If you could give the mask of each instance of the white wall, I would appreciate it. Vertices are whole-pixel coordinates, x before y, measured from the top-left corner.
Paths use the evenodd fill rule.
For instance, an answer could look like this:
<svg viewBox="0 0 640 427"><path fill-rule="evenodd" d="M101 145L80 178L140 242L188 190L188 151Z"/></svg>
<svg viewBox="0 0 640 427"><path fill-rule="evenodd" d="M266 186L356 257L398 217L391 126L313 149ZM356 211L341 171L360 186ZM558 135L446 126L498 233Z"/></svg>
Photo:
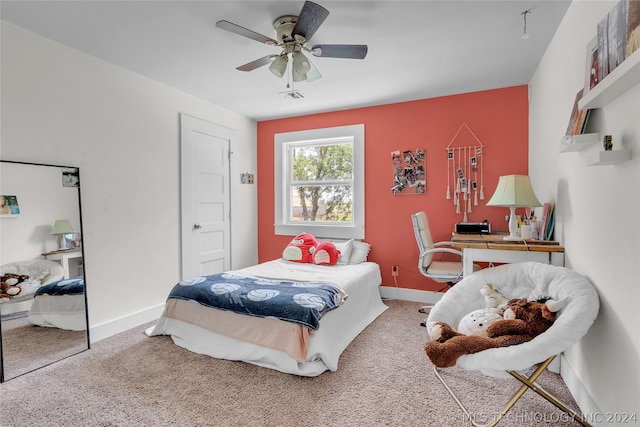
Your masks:
<svg viewBox="0 0 640 427"><path fill-rule="evenodd" d="M103 326L115 322L120 330L132 326L129 321L117 322L137 312L136 322L151 320L149 314L163 304L170 289L180 278L180 143L179 114L184 113L236 130L231 164L232 202L232 268L240 268L257 262L257 204L256 185L240 185L240 172L256 172L256 123L244 117L3 22L1 29L1 134L0 155L2 159L80 166L87 287L90 323L94 340L105 335Z"/></svg>
<svg viewBox="0 0 640 427"><path fill-rule="evenodd" d="M62 168L57 167L26 164L0 163L0 194L17 196L20 212L18 216L0 218L0 265L8 263L42 258L40 254L58 249L58 237L50 234L56 219L68 219L74 230L80 230L80 211L78 189L73 187L64 187L62 181Z"/></svg>
<svg viewBox="0 0 640 427"><path fill-rule="evenodd" d="M556 237L566 247L566 265L589 278L598 290L601 304L599 317L587 336L566 353L566 360L586 390L588 396L577 397L592 401L605 413L633 412L640 419L640 285L640 229L637 216L640 200L640 86L636 86L605 108L594 110L587 131L613 135L614 149L623 147L632 151L632 160L618 165L586 167L582 153L559 153L560 139L565 132L576 93L584 84L587 44L596 34L596 26L617 1L576 1L572 3L552 42L531 81L529 170L538 198L557 203ZM602 150L602 145L598 144L585 150ZM593 411L598 408L581 408Z"/></svg>

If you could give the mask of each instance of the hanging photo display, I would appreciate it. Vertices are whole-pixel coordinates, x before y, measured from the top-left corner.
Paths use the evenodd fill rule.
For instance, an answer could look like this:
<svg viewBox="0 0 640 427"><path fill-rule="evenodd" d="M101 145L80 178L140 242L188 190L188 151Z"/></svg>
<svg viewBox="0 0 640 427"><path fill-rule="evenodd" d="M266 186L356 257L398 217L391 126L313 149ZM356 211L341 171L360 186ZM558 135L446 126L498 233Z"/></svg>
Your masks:
<svg viewBox="0 0 640 427"><path fill-rule="evenodd" d="M419 148L414 151L408 150L403 151L397 150L391 152L391 157L393 165L393 184L391 188L392 193L396 195L401 194L426 194L426 185L425 150Z"/></svg>
<svg viewBox="0 0 640 427"><path fill-rule="evenodd" d="M472 212L472 206L477 206L479 199L484 201L483 176L483 158L485 147L466 124L467 123L463 123L449 144L445 149L447 153L447 179L446 200L452 200L457 214L463 215L462 222L468 222L467 214ZM477 141L478 145L468 146L455 146L454 143L460 132L465 127Z"/></svg>

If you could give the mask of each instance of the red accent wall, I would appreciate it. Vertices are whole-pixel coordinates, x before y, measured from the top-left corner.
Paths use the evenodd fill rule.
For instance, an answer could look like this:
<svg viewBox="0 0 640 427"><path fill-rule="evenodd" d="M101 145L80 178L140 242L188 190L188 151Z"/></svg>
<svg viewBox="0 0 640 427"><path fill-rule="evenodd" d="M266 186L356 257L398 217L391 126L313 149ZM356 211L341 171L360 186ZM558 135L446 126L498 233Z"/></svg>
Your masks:
<svg viewBox="0 0 640 427"><path fill-rule="evenodd" d="M372 245L369 260L380 264L384 286L395 286L391 271L393 265L399 265L398 287L425 290L438 290L443 286L426 278L418 272L418 251L413 232L410 214L424 209L428 216L435 241L448 240L455 224L463 220L463 214L457 214L452 200L446 200L447 178L447 153L445 149L464 122L485 146L483 161L485 200L480 200L468 217L468 222L479 222L488 218L494 231L507 231L505 217L509 209L484 206L495 190L499 175L528 174L528 87L519 86L408 102L259 122L257 151L258 219L258 253L259 263L280 257L291 236L274 235L274 134L295 131L363 123L365 127L365 240ZM426 195L393 195L390 189L393 183L393 166L390 153L395 150L414 150L423 147L426 151ZM467 146L478 145L473 135L463 128L454 142L453 146Z"/></svg>

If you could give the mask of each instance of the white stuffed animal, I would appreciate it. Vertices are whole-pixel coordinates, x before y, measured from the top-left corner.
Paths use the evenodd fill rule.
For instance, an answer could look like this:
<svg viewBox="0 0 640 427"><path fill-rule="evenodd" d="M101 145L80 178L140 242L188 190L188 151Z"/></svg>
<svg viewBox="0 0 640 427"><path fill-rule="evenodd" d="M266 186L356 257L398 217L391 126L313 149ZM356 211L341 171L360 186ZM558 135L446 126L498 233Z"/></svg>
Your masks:
<svg viewBox="0 0 640 427"><path fill-rule="evenodd" d="M498 290L494 288L492 284L486 284L480 291L483 296L485 300L486 308L492 312L502 316L507 306L508 301Z"/></svg>
<svg viewBox="0 0 640 427"><path fill-rule="evenodd" d="M494 322L504 318L487 308L483 309L476 310L464 316L460 321L457 328L460 333L468 335L486 336L486 328Z"/></svg>
<svg viewBox="0 0 640 427"><path fill-rule="evenodd" d="M508 300L491 284L486 284L479 292L484 296L486 308L476 310L464 316L460 321L457 328L460 333L468 335L486 336L486 330L488 326L497 320L501 320L506 309Z"/></svg>

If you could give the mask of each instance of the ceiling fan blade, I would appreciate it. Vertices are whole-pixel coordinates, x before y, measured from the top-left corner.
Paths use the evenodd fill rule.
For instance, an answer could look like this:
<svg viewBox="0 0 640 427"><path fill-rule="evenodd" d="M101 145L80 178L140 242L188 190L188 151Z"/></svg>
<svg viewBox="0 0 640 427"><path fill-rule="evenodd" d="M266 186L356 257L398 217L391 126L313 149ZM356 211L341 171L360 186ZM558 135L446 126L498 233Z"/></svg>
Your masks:
<svg viewBox="0 0 640 427"><path fill-rule="evenodd" d="M308 71L306 75L307 79L306 80L307 82L311 82L320 79L322 76L318 70L310 60L309 62L310 66L310 70Z"/></svg>
<svg viewBox="0 0 640 427"><path fill-rule="evenodd" d="M216 27L232 32L237 34L257 41L269 45L277 45L278 43L275 39L268 37L238 25L225 20L221 20L216 23Z"/></svg>
<svg viewBox="0 0 640 427"><path fill-rule="evenodd" d="M306 1L304 4L294 28L292 31L292 36L296 35L300 35L308 41L310 39L327 17L329 15L329 11L323 7L310 1Z"/></svg>
<svg viewBox="0 0 640 427"><path fill-rule="evenodd" d="M258 68L271 63L273 58L279 55L268 55L258 59L245 64L238 67L235 69L242 71L251 71Z"/></svg>
<svg viewBox="0 0 640 427"><path fill-rule="evenodd" d="M325 44L316 44L310 50L313 55L319 57L345 58L352 59L363 59L367 56L368 49L367 45L347 45Z"/></svg>

